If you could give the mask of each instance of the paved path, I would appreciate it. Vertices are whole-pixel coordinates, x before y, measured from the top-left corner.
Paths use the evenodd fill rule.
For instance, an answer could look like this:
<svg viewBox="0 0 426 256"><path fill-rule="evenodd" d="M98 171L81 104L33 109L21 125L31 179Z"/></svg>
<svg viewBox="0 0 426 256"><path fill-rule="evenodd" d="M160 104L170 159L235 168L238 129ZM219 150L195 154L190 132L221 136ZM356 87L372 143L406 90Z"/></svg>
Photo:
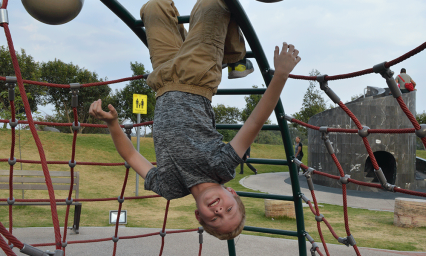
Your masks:
<svg viewBox="0 0 426 256"><path fill-rule="evenodd" d="M241 235L235 240L236 246L236 254L244 256L276 256L280 255L291 256L299 255L297 241L288 239L272 238L248 235ZM269 173L249 176L241 180L241 184L251 189L276 194L291 195L291 187L288 173ZM372 193L374 192L348 191L348 203L350 207L356 207L374 210L393 211L395 197L409 197L408 196L386 192ZM163 256L173 255L198 255L198 232L166 235ZM158 255L161 245L161 240L159 236L126 240L121 238L118 243L117 255ZM66 256L75 255L81 256L90 255L112 255L113 241L106 242L75 244L69 244L66 249ZM28 244L45 243L54 241L53 228L17 228L12 232L19 240ZM69 232L67 241L86 240L112 237L114 233L114 227L81 227L78 235ZM228 255L227 242L219 240L205 233L202 254L204 256L217 256ZM317 199L321 203L342 205L341 189L331 188L315 185ZM403 252L383 250L368 248L359 248L362 256L426 256L426 252ZM356 255L353 248L342 245L328 244L331 256L349 256ZM146 234L160 231L158 229L134 228L120 227L119 232L119 237ZM302 192L310 198L310 193L307 186L306 180L303 176L299 176ZM54 247L45 247L40 249L54 251ZM307 242L308 256L311 245ZM14 248L17 255L21 255L18 249ZM320 243L318 243L323 254L325 253ZM0 255L5 255L1 249Z"/></svg>
<svg viewBox="0 0 426 256"><path fill-rule="evenodd" d="M396 193L382 191L378 192L372 192L347 190L348 200L348 207L394 212L394 202L396 197L415 198L419 198L414 196ZM248 176L240 181L242 185L253 190L256 190L273 194L288 195L292 195L292 191L290 179L288 172L279 172L277 173L268 173ZM339 188L333 188L317 185L315 185L315 194L318 202L342 206L343 204L342 190ZM310 200L311 198L311 194L307 184L306 179L303 175L299 175L299 179L301 190Z"/></svg>
<svg viewBox="0 0 426 256"><path fill-rule="evenodd" d="M236 246L236 254L240 256L277 256L281 255L290 256L294 256L299 255L297 241L293 240L246 235L242 235L235 240ZM192 231L191 233L173 234L166 235L163 256L192 255L198 255L199 245L198 233ZM117 252L118 256L125 255L127 256L138 255L148 256L153 255L159 255L161 244L161 240L160 236L126 240L121 238L118 243ZM113 247L113 241L79 244L69 244L66 249L66 255L91 256L112 255ZM28 244L51 242L54 240L53 228L19 228L14 230L14 235L22 241ZM110 237L114 235L114 227L82 227L78 235L70 233L67 241L96 239ZM219 256L228 255L227 246L227 242L219 240L205 233L202 251L202 256ZM405 252L401 252L364 248L360 248L361 255L366 256L426 256L426 253ZM331 255L336 256L349 256L356 255L353 248L340 245L327 244ZM119 229L119 236L130 236L158 232L158 229L135 228L124 227ZM40 249L54 251L55 247L40 247ZM18 255L22 255L16 247L14 251ZM307 243L308 251L311 246ZM0 255L4 255L1 249ZM323 252L322 246L319 244Z"/></svg>

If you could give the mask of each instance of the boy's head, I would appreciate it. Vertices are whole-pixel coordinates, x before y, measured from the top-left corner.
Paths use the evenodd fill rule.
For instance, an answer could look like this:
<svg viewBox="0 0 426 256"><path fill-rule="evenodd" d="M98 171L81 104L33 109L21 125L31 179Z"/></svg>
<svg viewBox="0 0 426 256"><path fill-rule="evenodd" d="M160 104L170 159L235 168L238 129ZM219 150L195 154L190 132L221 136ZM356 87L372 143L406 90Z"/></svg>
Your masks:
<svg viewBox="0 0 426 256"><path fill-rule="evenodd" d="M221 186L214 186L204 191L196 201L197 207L195 211L195 216L206 232L222 240L227 240L232 239L240 234L244 228L245 216L245 208L240 198L232 188Z"/></svg>

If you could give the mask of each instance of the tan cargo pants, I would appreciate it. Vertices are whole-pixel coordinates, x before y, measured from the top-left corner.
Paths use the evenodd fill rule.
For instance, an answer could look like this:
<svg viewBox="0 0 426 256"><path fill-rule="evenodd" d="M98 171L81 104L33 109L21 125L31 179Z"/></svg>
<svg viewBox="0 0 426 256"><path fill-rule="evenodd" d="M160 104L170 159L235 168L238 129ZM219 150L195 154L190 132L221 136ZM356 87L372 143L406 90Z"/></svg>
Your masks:
<svg viewBox="0 0 426 256"><path fill-rule="evenodd" d="M169 91L179 91L191 93L203 96L211 101L213 96L216 92L222 76L222 63L234 63L242 59L246 53L244 39L236 22L232 19L227 6L222 0L198 0L193 9L190 16L190 25L188 33L178 21L179 13L172 0L150 0L141 9L141 17L145 25L149 50L153 69L147 80L148 85L157 92L157 97Z"/></svg>

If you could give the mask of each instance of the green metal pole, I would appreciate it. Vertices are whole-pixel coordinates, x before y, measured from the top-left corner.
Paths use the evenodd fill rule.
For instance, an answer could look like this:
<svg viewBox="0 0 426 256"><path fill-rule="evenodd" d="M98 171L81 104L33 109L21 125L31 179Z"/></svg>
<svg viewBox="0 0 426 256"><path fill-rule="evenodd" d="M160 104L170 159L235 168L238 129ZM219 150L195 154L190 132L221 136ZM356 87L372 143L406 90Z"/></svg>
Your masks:
<svg viewBox="0 0 426 256"><path fill-rule="evenodd" d="M236 130L238 130L243 126L240 124L217 124L216 127L216 129ZM262 130L281 130L279 125L263 125Z"/></svg>
<svg viewBox="0 0 426 256"><path fill-rule="evenodd" d="M133 15L132 15L116 0L99 0L103 3L114 13L133 31L146 46L148 46L146 36L145 30L143 28L135 26L136 20Z"/></svg>
<svg viewBox="0 0 426 256"><path fill-rule="evenodd" d="M268 87L273 75L269 74L270 68L259 40L244 10L238 0L224 0L225 2L236 19L246 38L253 52L248 53L246 57L256 57L256 59L265 82ZM293 195L295 204L297 225L299 244L299 255L307 256L307 254L304 233L304 226L302 200L299 196L301 195L296 165L293 163L289 165L290 169L290 176L292 184ZM104 4L122 20L140 39L147 47L146 32L141 26L141 21L137 20L116 0L101 0ZM280 99L275 109L275 112L282 135L287 159L292 159L294 155L292 142L289 135L288 125L284 118L285 113ZM235 248L233 240L229 240L228 245L230 255L235 256ZM186 16L180 18L179 22L188 22L188 17ZM272 130L272 127L266 127L268 128Z"/></svg>
<svg viewBox="0 0 426 256"><path fill-rule="evenodd" d="M245 161L248 163L262 164L273 165L288 165L288 161L287 160L275 159L265 159L253 158L249 158Z"/></svg>
<svg viewBox="0 0 426 256"><path fill-rule="evenodd" d="M260 94L264 94L264 93L266 90L266 88L249 88L247 89L218 89L216 95L243 95Z"/></svg>
<svg viewBox="0 0 426 256"><path fill-rule="evenodd" d="M234 239L230 239L232 240L227 240L228 246L228 248L229 256L236 256L236 251L235 246Z"/></svg>
<svg viewBox="0 0 426 256"><path fill-rule="evenodd" d="M270 73L270 68L261 44L247 15L238 0L224 0L239 25L245 36L256 59L267 87L273 77ZM302 201L300 197L300 187L296 165L293 163L289 165L293 196L295 205L297 228L298 235L299 253L300 256L307 256L306 244L304 235L305 231L303 213L303 208ZM293 145L289 133L288 125L284 118L285 112L280 99L274 111L281 130L287 160L291 160L294 156Z"/></svg>
<svg viewBox="0 0 426 256"><path fill-rule="evenodd" d="M291 196L279 195L271 194L267 194L248 192L243 192L239 191L236 193L240 196L245 197L257 198L270 199L279 200L290 201L294 201L294 198Z"/></svg>
<svg viewBox="0 0 426 256"><path fill-rule="evenodd" d="M263 228L257 227L246 226L245 225L244 230L248 231L265 233L281 235L290 236L294 236L294 237L298 236L298 232L294 231L290 231L274 229Z"/></svg>

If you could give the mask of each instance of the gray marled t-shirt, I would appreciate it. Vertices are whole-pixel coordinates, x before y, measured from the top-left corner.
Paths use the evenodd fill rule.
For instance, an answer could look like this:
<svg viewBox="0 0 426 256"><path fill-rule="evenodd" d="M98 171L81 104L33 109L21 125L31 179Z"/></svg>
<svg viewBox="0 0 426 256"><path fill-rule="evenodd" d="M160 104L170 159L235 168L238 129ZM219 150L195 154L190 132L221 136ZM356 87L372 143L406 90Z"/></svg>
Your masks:
<svg viewBox="0 0 426 256"><path fill-rule="evenodd" d="M209 100L201 96L172 90L157 98L154 121L153 131L157 162L157 168L152 168L148 173L145 180L145 189L153 191L169 200L182 197L188 195L192 186L203 183L215 183L222 184L227 182L235 177L235 168L244 161L239 157L230 144L222 143L222 135L215 130L214 113Z"/></svg>

